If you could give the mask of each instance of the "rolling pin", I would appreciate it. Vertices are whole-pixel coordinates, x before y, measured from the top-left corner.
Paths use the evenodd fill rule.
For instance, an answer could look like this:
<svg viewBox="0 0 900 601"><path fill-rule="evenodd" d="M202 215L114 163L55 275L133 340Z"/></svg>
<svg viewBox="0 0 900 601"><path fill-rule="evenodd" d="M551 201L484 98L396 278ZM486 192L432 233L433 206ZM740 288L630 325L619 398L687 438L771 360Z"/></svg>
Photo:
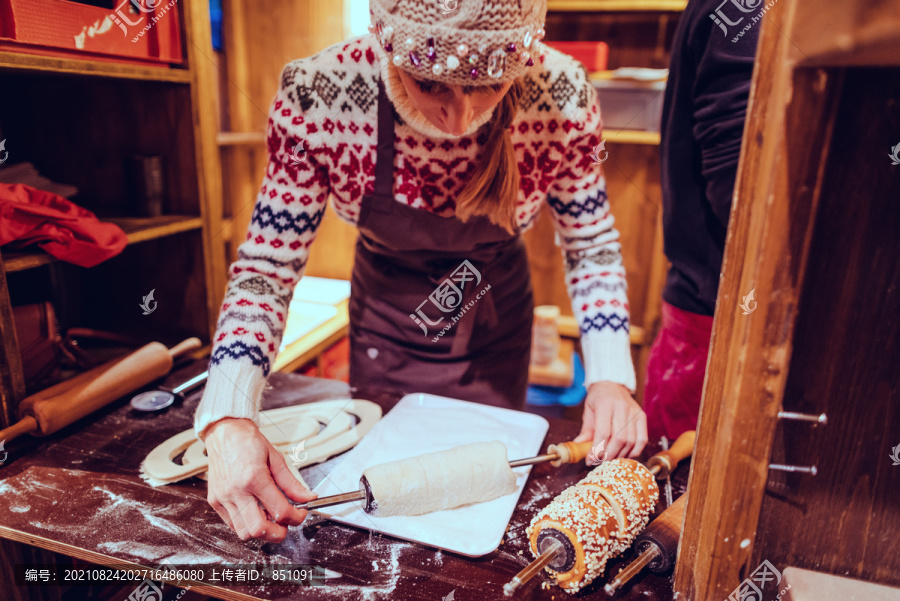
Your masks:
<svg viewBox="0 0 900 601"><path fill-rule="evenodd" d="M27 432L35 436L47 436L67 426L129 393L167 374L178 356L200 348L202 342L196 338L190 338L169 349L159 342L152 342L126 356L95 367L72 378L43 390L24 399L18 407L19 422L0 432L0 440L11 440Z"/></svg>
<svg viewBox="0 0 900 601"><path fill-rule="evenodd" d="M665 574L674 566L677 549L679 543L686 502L688 494L683 494L661 514L649 524L641 534L636 537L634 547L639 553L638 557L618 573L615 578L606 584L604 588L605 592L611 596L626 583L645 568L654 573Z"/></svg>

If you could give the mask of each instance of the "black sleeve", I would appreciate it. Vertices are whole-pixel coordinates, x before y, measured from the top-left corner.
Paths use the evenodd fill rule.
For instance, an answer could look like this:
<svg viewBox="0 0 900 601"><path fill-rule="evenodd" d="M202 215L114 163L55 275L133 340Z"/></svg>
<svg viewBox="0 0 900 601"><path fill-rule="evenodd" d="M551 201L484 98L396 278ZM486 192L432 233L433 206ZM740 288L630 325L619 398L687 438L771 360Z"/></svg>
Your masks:
<svg viewBox="0 0 900 601"><path fill-rule="evenodd" d="M691 51L697 66L693 89L694 113L693 135L700 148L702 163L701 170L706 186L706 197L713 211L724 227L728 222L736 176L758 36L762 25L762 19L738 36L742 28L730 28L727 34L706 14L698 15L691 37ZM701 2L712 11L717 3ZM744 22L750 23L749 14Z"/></svg>

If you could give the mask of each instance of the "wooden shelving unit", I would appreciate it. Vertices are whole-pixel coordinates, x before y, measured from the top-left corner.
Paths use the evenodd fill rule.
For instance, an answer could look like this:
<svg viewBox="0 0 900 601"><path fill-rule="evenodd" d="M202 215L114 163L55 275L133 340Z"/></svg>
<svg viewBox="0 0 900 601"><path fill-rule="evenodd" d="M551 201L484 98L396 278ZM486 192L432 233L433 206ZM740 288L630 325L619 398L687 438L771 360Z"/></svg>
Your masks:
<svg viewBox="0 0 900 601"><path fill-rule="evenodd" d="M104 220L120 226L128 236L128 245L202 228L203 223L201 218L185 216L162 216L149 218L112 218ZM21 271L48 264L56 260L53 256L37 249L22 251L5 252L1 255L6 273Z"/></svg>
<svg viewBox="0 0 900 601"><path fill-rule="evenodd" d="M120 63L114 63L97 60L88 60L26 54L4 51L0 51L0 71L50 74L54 73L65 74L180 83L190 83L191 72L186 69L142 66Z"/></svg>
<svg viewBox="0 0 900 601"><path fill-rule="evenodd" d="M117 223L127 234L128 244L120 254L92 268L81 268L56 259L36 246L16 251L0 250L0 428L9 424L27 390L12 311L15 306L41 302L52 302L61 328L84 327L117 332L141 341L157 340L169 344L193 335L210 342L226 282L221 191L221 167L217 140L216 79L207 7L203 2L179 2L177 16L185 43L183 63L172 67L110 62L97 57L67 58L0 51L0 75L5 93L0 96L0 139L7 139L8 163L31 162L48 179L74 185L80 192L71 200L108 222ZM127 161L138 156L158 156L162 159L163 216L137 218ZM136 306L152 288L160 309L144 317Z"/></svg>
<svg viewBox="0 0 900 601"><path fill-rule="evenodd" d="M604 130L603 134L606 141L628 144L660 145L660 132L632 130L611 130Z"/></svg>
<svg viewBox="0 0 900 601"><path fill-rule="evenodd" d="M610 12L679 12L684 10L687 4L687 0L549 0L548 5L548 11Z"/></svg>

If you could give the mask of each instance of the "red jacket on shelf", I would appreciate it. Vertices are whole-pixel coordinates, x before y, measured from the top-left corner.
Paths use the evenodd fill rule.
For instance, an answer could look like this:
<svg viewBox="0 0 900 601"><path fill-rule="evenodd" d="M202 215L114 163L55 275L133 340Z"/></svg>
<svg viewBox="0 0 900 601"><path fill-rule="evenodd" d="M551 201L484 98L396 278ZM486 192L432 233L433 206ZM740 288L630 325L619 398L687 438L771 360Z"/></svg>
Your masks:
<svg viewBox="0 0 900 601"><path fill-rule="evenodd" d="M15 242L14 249L36 243L46 252L62 260L84 267L92 267L120 253L128 243L125 232L114 224L100 222L93 213L57 195L22 184L0 184L0 246Z"/></svg>

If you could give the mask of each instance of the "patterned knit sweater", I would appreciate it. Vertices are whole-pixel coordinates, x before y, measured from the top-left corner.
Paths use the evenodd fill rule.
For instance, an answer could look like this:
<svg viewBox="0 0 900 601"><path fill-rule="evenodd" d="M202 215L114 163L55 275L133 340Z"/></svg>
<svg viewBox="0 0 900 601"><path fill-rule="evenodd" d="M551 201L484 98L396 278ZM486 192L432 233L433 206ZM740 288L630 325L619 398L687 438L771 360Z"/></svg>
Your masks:
<svg viewBox="0 0 900 601"><path fill-rule="evenodd" d="M329 197L339 218L356 225L363 194L373 192L376 153L378 80L382 81L401 122L395 123L394 194L396 201L446 217L455 214L454 200L474 169L492 111L479 116L463 136L453 136L436 129L412 104L393 64L388 61L372 34L330 46L314 56L289 63L282 72L281 86L270 109L267 137L269 156L267 170L238 259L230 268L230 280L218 321L206 389L195 418L195 430L202 436L207 425L226 416L257 420L260 397L280 343L293 290L302 275ZM597 95L582 64L547 47L545 60L524 77L524 90L511 131L521 178L516 222L523 231L531 227L544 203L550 208L564 256L568 291L581 329L587 384L603 380L615 381L635 390L635 374L630 354L628 302L618 234L608 205L604 175L590 154L601 141L601 121Z"/></svg>

